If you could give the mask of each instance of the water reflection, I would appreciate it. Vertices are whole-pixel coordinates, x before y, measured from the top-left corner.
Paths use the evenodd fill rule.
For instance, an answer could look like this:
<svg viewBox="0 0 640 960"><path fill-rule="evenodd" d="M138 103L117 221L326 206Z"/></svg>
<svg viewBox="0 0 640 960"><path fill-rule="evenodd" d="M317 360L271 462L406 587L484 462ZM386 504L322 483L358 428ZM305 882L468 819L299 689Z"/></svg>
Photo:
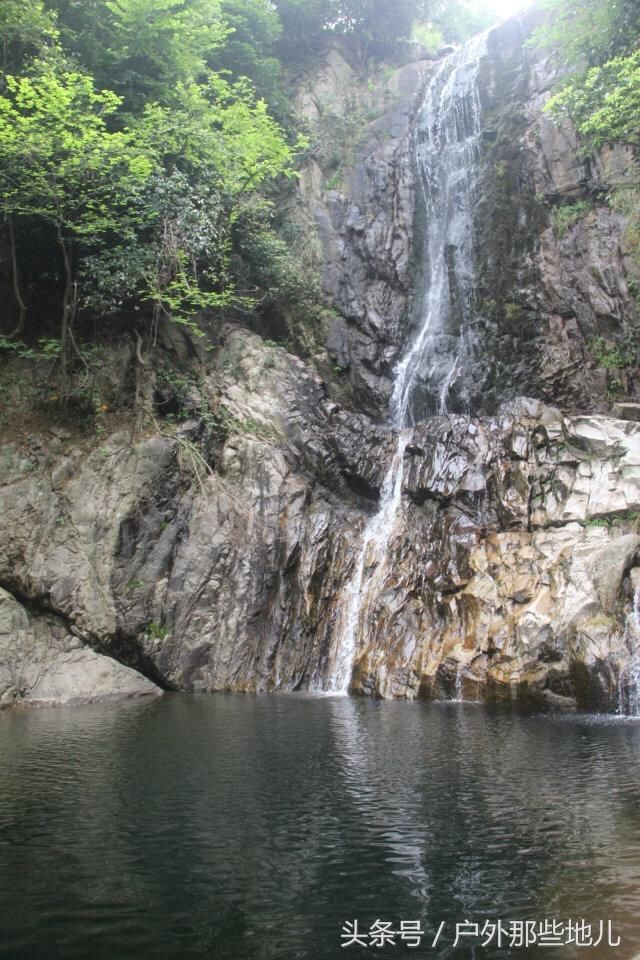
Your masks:
<svg viewBox="0 0 640 960"><path fill-rule="evenodd" d="M0 850L1 956L15 960L38 957L85 960L89 950L97 960L210 957L232 960L308 958L322 960L340 955L340 928L346 919L421 920L428 931L469 918L612 920L625 941L614 956L628 960L640 950L637 916L640 905L640 723L526 717L473 705L416 705L288 696L258 698L170 696L150 703L0 714ZM430 957L470 957L469 947L452 950L450 935ZM566 948L562 957L605 955ZM536 958L535 948L511 954ZM499 956L487 949L476 956Z"/></svg>

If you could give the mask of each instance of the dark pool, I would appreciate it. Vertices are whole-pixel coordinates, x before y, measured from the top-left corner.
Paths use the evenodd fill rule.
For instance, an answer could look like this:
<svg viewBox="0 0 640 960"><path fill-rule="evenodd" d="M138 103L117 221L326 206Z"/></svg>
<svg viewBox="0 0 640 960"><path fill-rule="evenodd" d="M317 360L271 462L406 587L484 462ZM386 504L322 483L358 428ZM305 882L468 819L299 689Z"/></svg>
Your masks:
<svg viewBox="0 0 640 960"><path fill-rule="evenodd" d="M382 703L343 698L195 696L170 695L159 700L71 709L7 712L0 714L0 957L5 958L140 960L207 957L222 960L358 957L612 957L628 960L640 952L640 721L531 717L475 705ZM557 921L562 947L509 945L525 922ZM572 946L570 921L588 921L598 947ZM343 924L356 919L367 946L342 947ZM467 921L494 938L484 948L471 927L454 948L456 925ZM425 932L419 948L408 945L412 921ZM376 946L375 929L393 936L396 945ZM497 944L498 920L503 922L503 946Z"/></svg>

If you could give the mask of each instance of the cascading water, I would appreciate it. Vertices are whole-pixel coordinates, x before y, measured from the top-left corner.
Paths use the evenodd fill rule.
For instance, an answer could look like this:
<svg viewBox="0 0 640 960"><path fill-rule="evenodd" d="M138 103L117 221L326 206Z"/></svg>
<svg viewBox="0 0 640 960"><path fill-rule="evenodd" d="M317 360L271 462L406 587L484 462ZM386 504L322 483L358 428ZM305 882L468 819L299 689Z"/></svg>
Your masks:
<svg viewBox="0 0 640 960"><path fill-rule="evenodd" d="M640 586L636 591L634 597L633 611L628 615L625 640L632 653L626 673L621 675L619 690L619 712L631 716L640 717Z"/></svg>
<svg viewBox="0 0 640 960"><path fill-rule="evenodd" d="M461 377L474 280L473 255L473 213L481 135L481 108L477 82L481 60L486 51L486 35L481 35L439 63L429 81L414 132L414 148L424 226L422 295L418 298L417 335L397 367L390 406L391 426L398 433L395 452L382 485L378 510L365 526L352 577L344 589L341 622L328 670L316 686L325 692L347 693L361 633L365 601L380 584L390 539L401 503L404 457L416 416L416 387L437 397L430 412L446 413L449 395L456 380ZM450 333L455 304L457 334Z"/></svg>

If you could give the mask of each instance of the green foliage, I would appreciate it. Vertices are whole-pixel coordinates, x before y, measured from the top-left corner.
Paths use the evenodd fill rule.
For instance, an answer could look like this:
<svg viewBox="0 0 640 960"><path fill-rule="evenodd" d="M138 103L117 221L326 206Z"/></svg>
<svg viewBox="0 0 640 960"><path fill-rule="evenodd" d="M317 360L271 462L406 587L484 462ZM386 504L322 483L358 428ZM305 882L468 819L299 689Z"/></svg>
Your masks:
<svg viewBox="0 0 640 960"><path fill-rule="evenodd" d="M593 517L584 521L584 526L592 528L600 528L611 529L614 527L637 523L640 518L640 513L636 511L630 510L619 514L599 517Z"/></svg>
<svg viewBox="0 0 640 960"><path fill-rule="evenodd" d="M55 16L46 9L43 0L4 0L0 6L0 39L1 73L5 75L21 67L26 56L44 52L45 48L56 41ZM0 75L0 88L4 81Z"/></svg>
<svg viewBox="0 0 640 960"><path fill-rule="evenodd" d="M67 392L67 364L77 303L72 246L77 242L88 248L99 246L109 235L128 224L130 203L153 169L154 161L128 130L113 132L107 126L107 119L116 113L121 101L117 95L108 91L96 91L91 76L66 69L55 61L39 64L34 76L5 77L7 94L0 97L0 195L6 218L12 222L16 217L38 219L51 227L61 255L65 281L62 305L60 348L62 394Z"/></svg>
<svg viewBox="0 0 640 960"><path fill-rule="evenodd" d="M200 316L208 311L260 309L271 335L305 350L313 350L327 317L312 253L283 210L284 178L294 178L298 154L311 146L291 128L281 60L309 63L326 42L337 37L356 53L363 67L370 56L395 56L398 44L415 34L434 47L477 26L476 13L459 0L207 0L2 0L0 13L0 216L9 246L20 341L5 338L0 345L29 359L59 366L56 397L85 397L89 408L96 403L95 374L100 362L87 345L87 329L99 340L103 327L135 335L138 346L166 319L197 330ZM313 145L337 180L355 154L364 128L376 112L354 104L353 110L325 109L321 141ZM59 303L60 335L52 337L52 304ZM5 331L17 326L8 316Z"/></svg>
<svg viewBox="0 0 640 960"><path fill-rule="evenodd" d="M207 59L224 41L229 31L222 18L220 0L51 0L51 5L57 14L62 44L95 78L98 86L111 88L123 97L126 112L140 113L148 101L171 102L176 85L202 80L207 74Z"/></svg>
<svg viewBox="0 0 640 960"><path fill-rule="evenodd" d="M352 167L355 163L358 150L367 139L367 126L379 116L380 110L376 105L376 86L369 90L369 103L359 103L355 95L346 96L344 102L338 104L326 96L318 101L319 115L310 145L311 152L325 170L333 169L335 174L325 188L332 189L340 184L345 167Z"/></svg>
<svg viewBox="0 0 640 960"><path fill-rule="evenodd" d="M574 121L584 141L586 151L594 150L611 141L621 141L638 145L640 124L640 51L637 44L640 31L640 8L635 0L586 0L578 6L571 0L545 0L544 5L549 14L548 21L535 32L531 42L551 51L561 65L567 64L575 70L562 83L545 108L557 120L568 116Z"/></svg>
<svg viewBox="0 0 640 960"><path fill-rule="evenodd" d="M159 104L148 104L140 124L143 138L153 151L160 156L165 167L175 166L201 179L203 164L208 174L232 197L257 188L266 180L294 173L293 162L297 151L307 144L302 137L293 145L288 143L281 128L269 115L265 101L255 100L251 86L245 79L232 84L219 75L210 75L206 83L182 85L176 89L174 103L169 108Z"/></svg>
<svg viewBox="0 0 640 960"><path fill-rule="evenodd" d="M149 177L153 169L153 161L129 131L110 132L106 120L117 111L121 101L113 92L95 90L91 76L42 63L41 69L32 77L6 77L7 94L0 97L0 192L5 213L9 215L36 216L59 228L64 236L94 238L119 226L132 193Z"/></svg>
<svg viewBox="0 0 640 960"><path fill-rule="evenodd" d="M320 282L312 252L308 248L305 234L285 215L280 212L272 201L249 195L237 208L233 233L233 249L238 260L233 271L244 277L241 288L260 297L262 313L267 318L276 314L279 337L303 352L313 352L322 338L329 312L323 301Z"/></svg>
<svg viewBox="0 0 640 960"><path fill-rule="evenodd" d="M612 519L605 517L594 517L586 520L584 524L586 527L595 528L599 528L610 529L612 525Z"/></svg>
<svg viewBox="0 0 640 960"><path fill-rule="evenodd" d="M612 378L608 380L608 385L605 397L609 402L613 402L619 395L623 387L622 383L616 378Z"/></svg>
<svg viewBox="0 0 640 960"><path fill-rule="evenodd" d="M495 316L498 312L498 300L491 298L480 300L480 307L483 312L490 316Z"/></svg>
<svg viewBox="0 0 640 960"><path fill-rule="evenodd" d="M152 621L148 624L146 632L148 637L155 640L162 640L167 638L171 633L170 629L165 626L161 625L154 621Z"/></svg>
<svg viewBox="0 0 640 960"><path fill-rule="evenodd" d="M551 99L545 108L554 117L570 116L589 148L596 149L608 142L619 141L638 146L640 142L640 49L630 56L611 59L601 66L592 67L586 74L570 79Z"/></svg>
<svg viewBox="0 0 640 960"><path fill-rule="evenodd" d="M267 422L258 421L253 418L249 417L241 420L232 419L231 426L239 433L251 435L270 443L280 443L284 439L281 432L272 424Z"/></svg>
<svg viewBox="0 0 640 960"><path fill-rule="evenodd" d="M442 32L430 23L414 22L411 34L411 39L422 46L430 53L436 53L445 40Z"/></svg>
<svg viewBox="0 0 640 960"><path fill-rule="evenodd" d="M38 361L56 361L60 356L60 339L42 338L38 339L38 346L29 346L22 341L10 338L0 335L0 351L7 351L23 359Z"/></svg>
<svg viewBox="0 0 640 960"><path fill-rule="evenodd" d="M190 417L197 418L206 428L204 447L211 440L222 442L227 438L232 425L232 419L226 407L219 403L213 403L205 384L197 377L191 374L181 372L169 366L162 366L157 373L156 407L157 413L164 422L183 421ZM197 473L201 473L202 463L197 459ZM189 461L194 450L189 447ZM202 452L197 456L202 459Z"/></svg>
<svg viewBox="0 0 640 960"><path fill-rule="evenodd" d="M579 67L585 62L591 65L603 63L617 53L629 53L633 50L640 27L640 11L635 0L584 0L579 5L572 0L544 0L542 5L548 14L547 21L535 31L531 43L548 50L554 55L560 64Z"/></svg>
<svg viewBox="0 0 640 960"><path fill-rule="evenodd" d="M621 26L631 5L628 0L584 0L578 5L572 0L543 0L542 7L548 14L547 20L534 33L531 43L548 50L555 55L560 63L575 66L587 61L593 64L608 58L609 54L620 45Z"/></svg>
<svg viewBox="0 0 640 960"><path fill-rule="evenodd" d="M489 26L496 21L496 16L489 6L468 3L462 0L336 0L274 0L284 28L280 48L285 60L298 62L309 59L334 35L350 40L363 61L371 54L386 56L393 53L399 42L412 38L426 45L428 49L435 50L441 41L459 42Z"/></svg>
<svg viewBox="0 0 640 960"><path fill-rule="evenodd" d="M418 15L424 20L431 22L442 34L446 42L462 42L472 36L483 31L496 22L496 14L489 4L472 2L465 0L418 0Z"/></svg>
<svg viewBox="0 0 640 960"><path fill-rule="evenodd" d="M285 92L282 65L275 53L282 34L281 22L274 7L266 0L221 0L221 14L225 23L231 30L224 43L208 56L208 65L216 71L229 71L230 75L249 78L258 98L265 100L276 115L281 117L290 114Z"/></svg>
<svg viewBox="0 0 640 960"><path fill-rule="evenodd" d="M506 320L511 324L519 322L523 316L523 309L517 302L508 302L504 304L504 312Z"/></svg>
<svg viewBox="0 0 640 960"><path fill-rule="evenodd" d="M337 190L342 183L343 177L342 171L339 168L334 174L325 181L324 188L327 191Z"/></svg>
<svg viewBox="0 0 640 960"><path fill-rule="evenodd" d="M593 209L593 204L587 200L577 201L563 204L555 208L552 213L552 221L554 232L558 238L564 237L573 226Z"/></svg>
<svg viewBox="0 0 640 960"><path fill-rule="evenodd" d="M273 228L275 216L275 206L273 202L266 199L253 196L245 199L236 209L234 219L234 246L248 272L247 278L257 282L261 288L268 292L268 296L276 299L296 297L300 293L301 280L293 254L288 244Z"/></svg>
<svg viewBox="0 0 640 960"><path fill-rule="evenodd" d="M227 305L232 295L232 289L226 289L226 233L224 200L213 185L191 180L184 174L174 169L171 174L159 173L153 175L131 201L130 216L137 225L137 229L127 231L95 254L84 258L81 271L84 293L82 305L104 315L119 312L137 300L153 303L155 319L163 316L176 322L191 325L195 316L205 308Z"/></svg>
<svg viewBox="0 0 640 960"><path fill-rule="evenodd" d="M599 365L609 370L620 369L624 369L634 365L636 361L635 351L631 348L625 350L619 345L609 345L602 336L592 340L589 344L589 349L595 356Z"/></svg>
<svg viewBox="0 0 640 960"><path fill-rule="evenodd" d="M78 312L96 317L129 314L135 325L146 313L157 323L162 316L192 327L203 310L228 306L234 299L234 278L227 273L235 207L241 199L282 175L293 176L296 152L306 145L302 137L292 143L247 79L211 71L226 39L237 35L248 59L261 44L264 53L279 35L274 11L262 0L51 0L52 12L32 0L26 0L20 9L34 15L21 23L25 37L47 37L46 57L31 61L19 75L3 73L0 91L0 192L17 264L31 230L50 228L36 281L51 284L51 262L60 259L62 313L61 358L63 379L72 349L80 359L72 328ZM17 2L0 13L0 23L14 24ZM25 313L17 269L14 281L23 326ZM223 22L223 5L235 26Z"/></svg>

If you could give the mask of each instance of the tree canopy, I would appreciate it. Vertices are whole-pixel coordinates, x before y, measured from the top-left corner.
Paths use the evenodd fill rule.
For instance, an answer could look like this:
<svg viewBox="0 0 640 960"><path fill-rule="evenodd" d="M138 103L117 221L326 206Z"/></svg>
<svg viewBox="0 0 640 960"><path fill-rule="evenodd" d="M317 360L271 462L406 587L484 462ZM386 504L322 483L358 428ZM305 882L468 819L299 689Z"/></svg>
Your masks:
<svg viewBox="0 0 640 960"><path fill-rule="evenodd" d="M268 55L280 32L272 7L264 0L8 0L0 12L4 59L0 77L0 207L9 240L20 329L29 319L23 284L26 271L31 289L55 287L59 277L60 315L59 351L63 375L74 343L73 325L79 311L91 311L96 319L118 313L138 325L147 305L156 321L163 314L177 322L191 322L201 309L230 302L235 286L227 268L236 207L240 197L294 172L294 160L304 140L272 118L268 103L246 75L260 49L263 63L253 74L265 95L279 93L280 76ZM240 56L235 69L227 43L231 37ZM20 269L30 246L29 270Z"/></svg>

